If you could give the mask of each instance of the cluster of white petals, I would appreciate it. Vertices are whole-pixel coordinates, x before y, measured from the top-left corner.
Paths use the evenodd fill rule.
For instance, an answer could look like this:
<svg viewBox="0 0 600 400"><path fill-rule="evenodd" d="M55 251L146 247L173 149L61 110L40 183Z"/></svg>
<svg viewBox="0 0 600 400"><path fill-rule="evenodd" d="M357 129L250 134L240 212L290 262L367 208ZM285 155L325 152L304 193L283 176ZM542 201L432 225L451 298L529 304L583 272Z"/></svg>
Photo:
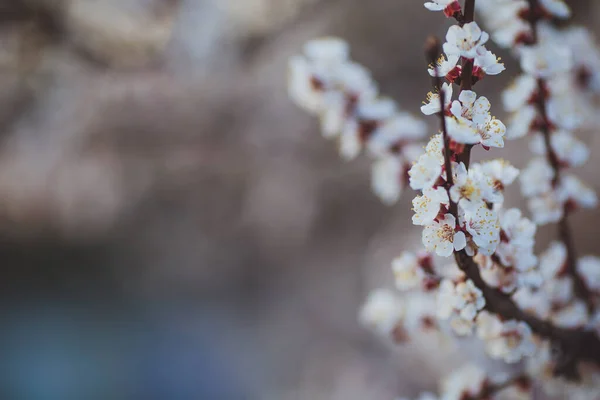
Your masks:
<svg viewBox="0 0 600 400"><path fill-rule="evenodd" d="M591 208L597 206L597 198L592 189L572 175L559 175L558 170L582 165L589 159L589 148L574 136L574 131L596 125L598 118L591 95L599 93L600 52L586 29L580 27L560 29L542 19L536 22L536 32L533 32L529 19L532 13L539 19L540 10L530 10L528 1L478 0L477 5L487 24L492 30L492 37L502 46L513 49L520 59L522 73L503 94L503 102L506 110L513 113L506 134L507 138L518 138L530 134L532 138L530 148L539 157L532 160L521 175L523 194L529 198L529 206L534 221L539 224L555 223L574 208ZM543 16L563 19L570 17L570 8L561 0L537 0L538 5L543 12Z"/></svg>
<svg viewBox="0 0 600 400"><path fill-rule="evenodd" d="M531 329L526 323L514 320L504 321L500 320L497 316L486 311L479 313L477 320L477 336L484 341L487 353L493 358L497 359L501 359L508 363L514 363L520 361L523 357L533 355L536 350L536 346Z"/></svg>
<svg viewBox="0 0 600 400"><path fill-rule="evenodd" d="M428 392L423 393L415 400L454 400L477 399L512 400L531 400L533 397L533 388L527 379L517 378L509 378L503 374L498 374L495 376L488 375L483 368L474 364L468 364L456 369L450 374L442 379L440 386L440 394L438 395ZM404 397L396 400L409 400Z"/></svg>
<svg viewBox="0 0 600 400"><path fill-rule="evenodd" d="M449 279L444 279L440 285L438 293L438 317L445 320L449 319L450 325L456 334L463 336L471 334L474 326L474 321L478 314L485 306L485 300L481 291L474 284L471 280L455 282Z"/></svg>
<svg viewBox="0 0 600 400"><path fill-rule="evenodd" d="M562 347L552 355L551 345L575 345L563 339L569 332L600 335L600 257L575 255L565 232L569 230L564 217L575 209L597 207L598 200L595 191L565 169L582 166L590 157L590 148L574 134L600 120L595 114L593 96L600 94L600 52L588 31L582 28L560 28L553 22L570 17L571 12L564 0L476 0L476 5L491 33L484 32L476 22L467 22L459 0L430 0L423 3L428 10L439 11L458 22L448 29L440 56L428 69L438 88L428 94L421 110L424 115L440 117L441 131L433 135L421 153L410 146L390 139L373 151L378 124L371 124L377 117L386 118L386 104L369 85L338 83L318 77L318 91L323 96L332 87L365 88L363 94L342 89L345 97L343 122L361 126L369 115L370 135L356 134L359 151L364 146L374 154L384 154L402 160L395 170L417 194L412 201L412 223L422 228L423 253L404 252L391 263L397 294L384 289L371 293L359 317L364 324L399 343L430 330L440 335L473 336L480 340L487 355L523 371L511 379L470 364L443 379L437 393L425 392L417 400L512 399L534 399L534 383L556 398L600 399L600 368L577 362L586 358L579 353L574 363ZM502 95L505 110L511 114L508 126L492 115L489 98L479 95L471 88L487 75L496 75L505 70L499 58L486 47L490 39L513 52L520 62L522 73ZM521 172L502 158L471 163L470 153L473 148L503 148L506 140L528 135L531 139L529 147L534 156ZM561 241L551 243L544 252L536 254L537 226L560 221ZM519 209L505 207L505 189L518 179L531 213L528 219ZM560 361L570 363L581 378L577 383L557 376ZM411 144L425 134L409 135ZM440 265L436 256L445 260L453 255L453 260ZM334 135L343 142L344 128ZM345 53L339 48L326 58ZM431 50L430 61L438 56ZM390 145L401 151L389 152ZM320 103L312 98L307 104ZM464 78L473 80L465 86Z"/></svg>
<svg viewBox="0 0 600 400"><path fill-rule="evenodd" d="M364 148L373 159L371 185L373 190L385 204L393 204L398 201L406 182L406 172L422 151L420 143L426 132L426 124L407 112L400 111L393 100L380 96L378 88L369 71L363 66L351 61L349 45L339 38L324 38L310 41L305 44L303 54L294 57L289 61L288 92L294 102L308 112L319 117L323 137L337 141L341 156L348 160L356 158Z"/></svg>

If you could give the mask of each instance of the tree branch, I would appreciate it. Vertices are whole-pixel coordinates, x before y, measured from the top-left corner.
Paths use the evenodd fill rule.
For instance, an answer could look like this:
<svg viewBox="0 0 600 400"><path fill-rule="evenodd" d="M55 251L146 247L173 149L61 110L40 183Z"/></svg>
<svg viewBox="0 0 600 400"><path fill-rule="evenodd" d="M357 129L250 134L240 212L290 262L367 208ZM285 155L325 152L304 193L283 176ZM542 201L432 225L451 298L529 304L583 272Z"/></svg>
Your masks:
<svg viewBox="0 0 600 400"><path fill-rule="evenodd" d="M590 313L594 311L595 306L593 300L592 294L584 280L577 272L577 258L576 251L570 227L568 223L568 211L565 206L563 214L558 224L558 235L561 241L565 244L567 255L567 263L565 272L572 278L574 286L574 290L577 297L584 301ZM553 170L554 174L552 181L553 187L556 187L560 181L561 164L551 144L551 125L547 113L547 107L545 93L547 93L545 80L540 78L538 81L538 91L535 104L541 120L541 130L544 140L547 159ZM533 44L538 43L538 23L537 10L539 7L538 0L528 0L530 9L528 19L532 32Z"/></svg>

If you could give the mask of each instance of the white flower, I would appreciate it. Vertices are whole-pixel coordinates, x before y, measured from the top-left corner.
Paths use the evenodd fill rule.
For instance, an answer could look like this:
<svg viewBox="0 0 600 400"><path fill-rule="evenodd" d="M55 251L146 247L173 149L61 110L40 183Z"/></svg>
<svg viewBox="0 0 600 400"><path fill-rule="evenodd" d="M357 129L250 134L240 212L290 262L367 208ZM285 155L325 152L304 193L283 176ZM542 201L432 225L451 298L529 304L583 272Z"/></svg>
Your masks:
<svg viewBox="0 0 600 400"><path fill-rule="evenodd" d="M408 332L420 332L437 328L436 313L436 299L433 294L417 291L406 297L406 312L404 326Z"/></svg>
<svg viewBox="0 0 600 400"><path fill-rule="evenodd" d="M525 322L511 320L502 322L500 332L496 335L491 335L484 339L486 343L486 351L492 358L501 359L508 363L515 363L519 361L525 356L530 356L534 354L536 349L531 329Z"/></svg>
<svg viewBox="0 0 600 400"><path fill-rule="evenodd" d="M360 124L354 118L346 122L339 138L339 153L342 158L348 161L357 157L361 152L363 145L360 133Z"/></svg>
<svg viewBox="0 0 600 400"><path fill-rule="evenodd" d="M454 306L459 312L462 319L473 321L479 310L482 310L486 303L481 290L477 288L471 279L464 282L458 283L455 288L456 294L454 302Z"/></svg>
<svg viewBox="0 0 600 400"><path fill-rule="evenodd" d="M379 157L390 153L395 146L404 147L405 143L417 141L421 139L425 136L427 129L427 125L421 120L408 113L396 113L395 115L382 121L370 137L367 143L367 147L371 154Z"/></svg>
<svg viewBox="0 0 600 400"><path fill-rule="evenodd" d="M475 92L466 90L460 93L459 99L453 102L451 108L452 113L456 118L456 122L449 118L449 134L458 142L471 144L478 143L488 147L504 147L503 137L507 129L502 122L492 117L489 112L491 106L487 98L482 96L478 98Z"/></svg>
<svg viewBox="0 0 600 400"><path fill-rule="evenodd" d="M457 55L470 59L474 59L476 56L479 48L485 44L489 39L489 35L480 29L476 22L470 22L461 27L457 25L450 26L446 36L446 42L443 46L444 51L448 56Z"/></svg>
<svg viewBox="0 0 600 400"><path fill-rule="evenodd" d="M443 137L441 133L440 133L431 137L431 138L427 145L426 144L425 152L436 157L440 165L443 165L445 161L444 158L444 142Z"/></svg>
<svg viewBox="0 0 600 400"><path fill-rule="evenodd" d="M574 294L573 287L573 283L571 279L567 277L562 278L558 277L551 280L545 280L542 289L547 297L548 297L554 306L567 304L572 299Z"/></svg>
<svg viewBox="0 0 600 400"><path fill-rule="evenodd" d="M566 131L559 131L552 134L550 138L552 149L560 161L567 166L575 167L583 165L589 157L590 151L586 145L580 141L572 134ZM536 134L533 138L530 144L530 148L533 153L539 155L545 155L547 151L543 134Z"/></svg>
<svg viewBox="0 0 600 400"><path fill-rule="evenodd" d="M383 203L390 205L395 204L399 199L405 184L404 172L406 171L403 159L397 155L389 155L377 159L373 164L371 170L371 186L374 193L380 198Z"/></svg>
<svg viewBox="0 0 600 400"><path fill-rule="evenodd" d="M412 202L413 206L413 210L415 213L412 218L413 224L418 225L427 225L433 222L434 220L440 212L441 206L449 207L449 201L447 192L442 186L437 188L427 188L423 190L423 195L415 197Z"/></svg>
<svg viewBox="0 0 600 400"><path fill-rule="evenodd" d="M557 241L551 243L547 249L540 255L540 268L545 278L549 281L556 277L563 272L564 267L567 260L567 251L564 243Z"/></svg>
<svg viewBox="0 0 600 400"><path fill-rule="evenodd" d="M569 201L570 205L575 205L582 208L595 208L598 203L598 199L594 190L585 184L579 179L572 175L565 175L561 177L560 185L557 191L558 198L563 201Z"/></svg>
<svg viewBox="0 0 600 400"><path fill-rule="evenodd" d="M453 314L454 310L454 300L456 296L455 285L451 280L447 279L443 279L440 283L437 293L437 317L441 319L448 319Z"/></svg>
<svg viewBox="0 0 600 400"><path fill-rule="evenodd" d="M446 257L450 256L454 250L459 251L465 248L466 244L466 239L465 234L461 231L456 231L456 220L454 216L450 214L446 214L444 217L439 219L439 221L435 221L430 225L426 226L423 231L422 240L427 251L435 252L438 256Z"/></svg>
<svg viewBox="0 0 600 400"><path fill-rule="evenodd" d="M539 45L523 47L520 49L521 61L521 66L524 72L539 78L549 78L557 74L569 71L572 66L572 60L571 53L568 48L560 46L554 43L548 43Z"/></svg>
<svg viewBox="0 0 600 400"><path fill-rule="evenodd" d="M443 78L447 76L450 72L456 68L461 68L461 66L457 66L458 60L459 62L460 56L458 55L452 55L447 57L442 56L436 61L436 65L431 65L428 69L430 76L435 77Z"/></svg>
<svg viewBox="0 0 600 400"><path fill-rule="evenodd" d="M546 319L549 317L552 305L550 299L543 290L532 290L531 288L521 287L512 296L512 298L519 307L525 311L534 315L542 319Z"/></svg>
<svg viewBox="0 0 600 400"><path fill-rule="evenodd" d="M491 313L487 311L481 311L477 316L476 322L477 334L478 338L484 340L496 337L500 333L502 329L502 323L496 315Z"/></svg>
<svg viewBox="0 0 600 400"><path fill-rule="evenodd" d="M563 328L577 328L582 327L589 321L589 316L586 304L581 301L573 301L571 304L552 313L551 318L552 323Z"/></svg>
<svg viewBox="0 0 600 400"><path fill-rule="evenodd" d="M422 113L426 115L431 115L439 113L442 111L441 103L440 98L440 93L429 92L427 96L427 100L421 108ZM448 107L452 101L453 88L451 84L443 83L441 90L444 95L444 99L445 107Z"/></svg>
<svg viewBox="0 0 600 400"><path fill-rule="evenodd" d="M530 248L534 246L536 230L537 229L536 225L526 218L522 216L521 209L513 208L505 211L500 214L501 218L500 219L501 228L506 236L510 241L512 245L518 246L524 248Z"/></svg>
<svg viewBox="0 0 600 400"><path fill-rule="evenodd" d="M408 173L410 178L410 185L413 190L421 190L432 187L440 177L442 170L439 160L436 156L426 152L425 154L421 155L416 163L411 168Z"/></svg>
<svg viewBox="0 0 600 400"><path fill-rule="evenodd" d="M492 266L481 271L481 275L485 282L490 286L499 289L505 293L512 293L516 288L518 281L518 275L516 270L511 268L507 268L491 262Z"/></svg>
<svg viewBox="0 0 600 400"><path fill-rule="evenodd" d="M586 256L580 258L577 263L577 271L582 277L589 288L594 291L600 291L600 258L593 256Z"/></svg>
<svg viewBox="0 0 600 400"><path fill-rule="evenodd" d="M516 112L512 115L509 123L509 127L506 135L508 139L517 139L526 136L532 129L534 125L535 121L537 117L537 113L536 109L532 106L523 106Z"/></svg>
<svg viewBox="0 0 600 400"><path fill-rule="evenodd" d="M567 18L571 16L571 11L568 5L562 0L539 0L540 5L549 13L555 17L562 18Z"/></svg>
<svg viewBox="0 0 600 400"><path fill-rule="evenodd" d="M538 83L535 77L526 74L522 74L514 80L511 84L502 94L504 108L509 112L515 112L531 101L532 98L538 89Z"/></svg>
<svg viewBox="0 0 600 400"><path fill-rule="evenodd" d="M480 143L481 139L482 139L479 133L475 124L467 120L462 118L450 117L446 117L447 130L449 137L453 140L458 143L467 144L475 144Z"/></svg>
<svg viewBox="0 0 600 400"><path fill-rule="evenodd" d="M491 105L488 99L482 96L478 98L475 92L468 90L464 90L459 94L459 99L452 102L451 110L452 114L458 118L463 118L478 124L487 122L489 118L489 112Z"/></svg>
<svg viewBox="0 0 600 400"><path fill-rule="evenodd" d="M491 255L495 250L500 240L500 227L497 213L489 209L485 203L480 203L478 207L468 208L464 210L465 225L466 229L471 235L480 252L485 255Z"/></svg>
<svg viewBox="0 0 600 400"><path fill-rule="evenodd" d="M459 316L453 316L450 320L450 326L455 334L459 336L467 336L472 334L475 323L471 320L465 319Z"/></svg>
<svg viewBox="0 0 600 400"><path fill-rule="evenodd" d="M401 299L388 290L383 289L379 289L369 293L368 297L360 313L359 320L365 325L385 336L391 335L397 325L401 322L405 312L405 307Z"/></svg>
<svg viewBox="0 0 600 400"><path fill-rule="evenodd" d="M462 206L466 208L466 205L476 203L481 201L482 197L481 189L477 180L473 178L473 174L472 169L468 171L463 163L460 163L457 167L453 169L454 180L454 184L450 189L450 196L453 202L457 203L460 201Z"/></svg>
<svg viewBox="0 0 600 400"><path fill-rule="evenodd" d="M474 63L475 71L478 69L482 70L486 75L497 75L505 70L504 64L500 62L500 58L498 58L495 54L488 50L482 45L478 50L475 59Z"/></svg>
<svg viewBox="0 0 600 400"><path fill-rule="evenodd" d="M396 286L400 291L405 291L417 288L420 284L425 275L424 271L420 266L418 257L414 253L408 252L403 252L400 256L394 259L392 263L392 270L394 274Z"/></svg>
<svg viewBox="0 0 600 400"><path fill-rule="evenodd" d="M309 112L314 113L319 111L322 106L323 91L320 85L315 85L316 80L313 76L313 72L310 64L304 57L297 56L290 59L288 67L288 94L293 101L300 107Z"/></svg>
<svg viewBox="0 0 600 400"><path fill-rule="evenodd" d="M348 60L349 54L349 47L348 43L341 39L333 37L327 37L308 41L304 46L304 53L309 60L330 63L342 63Z"/></svg>
<svg viewBox="0 0 600 400"><path fill-rule="evenodd" d="M551 183L554 176L554 171L552 168L544 158L534 158L521 173L520 178L521 188L522 194L526 197L532 197L546 193L552 189L552 185Z"/></svg>
<svg viewBox="0 0 600 400"><path fill-rule="evenodd" d="M544 225L557 222L561 219L564 213L564 203L556 194L556 193L552 191L532 198L528 202L528 207L532 214L532 218L535 223L539 225Z"/></svg>
<svg viewBox="0 0 600 400"><path fill-rule="evenodd" d="M477 164L475 164L470 168L475 171L473 173L482 176L478 179L482 186L483 196L486 200L495 203L503 203L504 199L503 193L506 186L511 185L518 176L520 172L508 162L502 159L496 159Z"/></svg>
<svg viewBox="0 0 600 400"><path fill-rule="evenodd" d="M448 14L451 10L460 11L460 5L457 0L433 0L431 1L425 2L424 6L429 10L434 11L445 11L448 16ZM451 13L449 16L453 15Z"/></svg>
<svg viewBox="0 0 600 400"><path fill-rule="evenodd" d="M506 132L506 126L499 120L495 118L491 118L484 123L477 125L477 129L479 134L481 138L480 142L483 146L487 147L504 148L504 136Z"/></svg>
<svg viewBox="0 0 600 400"><path fill-rule="evenodd" d="M472 398L477 398L481 393L487 380L487 378L483 368L481 368L475 365L466 365L466 366L453 370L452 374L444 378L441 383L441 390L444 400L458 400Z"/></svg>

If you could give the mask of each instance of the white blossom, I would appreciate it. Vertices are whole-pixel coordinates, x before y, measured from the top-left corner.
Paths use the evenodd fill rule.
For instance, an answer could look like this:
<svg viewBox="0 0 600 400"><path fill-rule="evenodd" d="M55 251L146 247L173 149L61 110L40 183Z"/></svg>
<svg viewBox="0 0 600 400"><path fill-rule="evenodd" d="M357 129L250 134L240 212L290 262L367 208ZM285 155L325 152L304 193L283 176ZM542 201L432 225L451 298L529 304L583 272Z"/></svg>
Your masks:
<svg viewBox="0 0 600 400"><path fill-rule="evenodd" d="M455 250L459 251L465 248L466 244L466 238L464 232L456 230L456 218L451 214L445 214L443 217L429 225L425 226L423 232L422 239L424 246L427 251L435 252L438 256L446 257L450 256Z"/></svg>
<svg viewBox="0 0 600 400"><path fill-rule="evenodd" d="M439 158L427 152L420 156L416 163L411 168L408 173L411 188L415 190L422 190L426 188L431 188L439 178L442 171L442 168L439 162Z"/></svg>
<svg viewBox="0 0 600 400"><path fill-rule="evenodd" d="M555 192L552 191L535 197L530 198L528 202L528 206L531 211L533 220L536 224L541 225L558 222L564 214L564 202L559 198Z"/></svg>
<svg viewBox="0 0 600 400"><path fill-rule="evenodd" d="M433 0L431 1L425 2L424 6L429 10L434 11L443 11L448 9L455 8L460 11L460 5L457 0Z"/></svg>
<svg viewBox="0 0 600 400"><path fill-rule="evenodd" d="M479 48L485 44L489 39L489 35L481 30L476 22L470 22L461 27L457 25L450 26L446 36L446 42L443 46L444 51L448 56L457 55L470 59L474 59L476 56Z"/></svg>
<svg viewBox="0 0 600 400"><path fill-rule="evenodd" d="M506 135L508 139L517 139L525 136L530 132L535 121L537 117L537 112L534 106L523 106L513 114L510 119L508 130Z"/></svg>
<svg viewBox="0 0 600 400"><path fill-rule="evenodd" d="M441 384L441 390L444 400L459 400L467 398L476 398L482 391L487 380L486 374L482 368L474 365L466 365L466 366L453 370L452 374L444 378Z"/></svg>
<svg viewBox="0 0 600 400"><path fill-rule="evenodd" d="M551 135L550 140L552 149L560 161L563 164L573 167L581 166L586 162L589 157L590 152L587 146L576 138L574 135L566 131L558 131ZM544 136L541 134L536 134L533 138L530 144L530 148L533 153L541 156L546 154L547 152Z"/></svg>
<svg viewBox="0 0 600 400"><path fill-rule="evenodd" d="M554 172L552 168L544 158L534 158L521 173L520 177L521 189L522 194L526 197L530 197L546 193L551 190L552 186L551 182L554 176Z"/></svg>
<svg viewBox="0 0 600 400"><path fill-rule="evenodd" d="M539 78L548 78L554 75L568 71L572 65L572 59L571 54L568 48L559 46L552 43L537 45L520 48L521 62L521 66L524 72Z"/></svg>
<svg viewBox="0 0 600 400"><path fill-rule="evenodd" d="M565 175L561 177L560 185L557 191L557 197L564 202L568 201L573 205L583 208L595 208L599 202L595 191L576 177L572 175Z"/></svg>
<svg viewBox="0 0 600 400"><path fill-rule="evenodd" d="M539 0L540 5L549 13L555 17L562 18L567 18L571 16L571 11L568 5L562 0Z"/></svg>
<svg viewBox="0 0 600 400"><path fill-rule="evenodd" d="M427 100L421 108L422 113L426 115L431 115L439 113L442 111L441 103L440 98L441 94L434 92L429 92L427 95ZM443 91L444 97L445 107L451 104L453 91L452 84L444 83L441 88L442 93Z"/></svg>
<svg viewBox="0 0 600 400"><path fill-rule="evenodd" d="M499 235L500 231L500 227L497 213L486 206L484 202L477 207L466 209L464 214L466 230L470 233L473 240L478 247L480 252L485 255L489 255L493 253L500 240Z"/></svg>
<svg viewBox="0 0 600 400"><path fill-rule="evenodd" d="M403 159L397 155L390 155L380 158L373 163L371 170L371 186L373 191L385 204L392 205L398 201L402 193L405 184L404 173L406 169Z"/></svg>
<svg viewBox="0 0 600 400"><path fill-rule="evenodd" d="M417 196L412 200L414 214L412 218L413 224L418 225L427 225L433 222L440 212L442 206L449 208L448 192L442 187L438 187L436 188L427 188L423 190L423 194L421 196Z"/></svg>
<svg viewBox="0 0 600 400"><path fill-rule="evenodd" d="M513 320L505 321L501 321L494 315L487 312L481 312L477 318L477 331L478 337L484 340L487 352L492 358L501 359L508 363L514 363L520 361L523 357L532 355L537 350L533 340L531 328L526 323Z"/></svg>
<svg viewBox="0 0 600 400"><path fill-rule="evenodd" d="M577 263L577 271L581 276L584 280L586 284L591 290L596 291L600 291L600 258L593 256L586 256L580 258Z"/></svg>
<svg viewBox="0 0 600 400"><path fill-rule="evenodd" d="M400 291L405 291L417 288L421 284L422 280L425 276L423 269L420 266L418 257L414 253L408 252L403 252L400 256L394 259L392 263L392 270L394 274L396 286Z"/></svg>
<svg viewBox="0 0 600 400"><path fill-rule="evenodd" d="M459 312L462 319L469 320L473 320L477 314L479 310L482 310L486 303L481 290L477 288L471 280L466 280L468 281L458 283L455 288L456 295L455 297L454 306Z"/></svg>
<svg viewBox="0 0 600 400"><path fill-rule="evenodd" d="M551 300L546 294L544 290L536 290L526 287L519 287L512 296L512 298L519 307L525 311L542 319L547 319L550 315L552 305Z"/></svg>
<svg viewBox="0 0 600 400"><path fill-rule="evenodd" d="M503 193L505 188L513 182L518 177L520 172L508 162L502 159L495 159L486 162L474 164L471 168L473 170L473 174L479 176L477 179L480 183L482 189L482 193L485 200L494 203L503 203L504 199Z"/></svg>
<svg viewBox="0 0 600 400"><path fill-rule="evenodd" d="M468 171L463 163L459 163L457 167L453 169L454 179L454 184L450 190L450 196L453 202L458 203L460 202L463 207L481 202L482 198L482 191L477 180L473 178L473 170Z"/></svg>
<svg viewBox="0 0 600 400"><path fill-rule="evenodd" d="M435 65L431 65L428 69L428 73L433 77L437 77L442 78L447 76L450 72L456 68L462 68L459 66L457 66L460 56L456 54L446 57L442 56L437 60Z"/></svg>
<svg viewBox="0 0 600 400"><path fill-rule="evenodd" d="M500 62L500 58L490 51L486 49L483 46L478 49L474 62L475 71L480 68L486 75L498 75L506 69L503 63Z"/></svg>
<svg viewBox="0 0 600 400"><path fill-rule="evenodd" d="M582 327L589 321L589 316L586 304L581 301L574 301L569 305L553 312L551 318L552 323L563 328L577 328Z"/></svg>
<svg viewBox="0 0 600 400"><path fill-rule="evenodd" d="M532 98L538 89L538 81L533 76L526 74L522 74L513 81L510 86L503 91L502 97L504 108L509 112L513 112L517 111L530 102Z"/></svg>
<svg viewBox="0 0 600 400"><path fill-rule="evenodd" d="M364 325L373 329L379 333L385 336L391 335L395 328L401 321L405 313L405 307L403 302L389 290L379 289L370 293L360 313L360 320Z"/></svg>

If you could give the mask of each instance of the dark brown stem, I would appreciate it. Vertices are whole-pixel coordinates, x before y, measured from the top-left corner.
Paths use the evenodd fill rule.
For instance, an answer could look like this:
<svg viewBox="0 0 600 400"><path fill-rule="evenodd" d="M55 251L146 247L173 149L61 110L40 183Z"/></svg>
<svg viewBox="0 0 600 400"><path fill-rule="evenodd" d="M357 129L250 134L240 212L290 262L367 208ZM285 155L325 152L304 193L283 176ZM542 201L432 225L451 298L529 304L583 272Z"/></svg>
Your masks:
<svg viewBox="0 0 600 400"><path fill-rule="evenodd" d="M486 301L485 309L499 316L504 320L514 320L526 322L536 334L551 341L554 347L560 351L556 361L556 373L565 376L573 378L577 377L577 364L581 361L588 361L600 366L600 339L592 332L581 329L566 329L557 327L550 323L525 312L513 302L510 296L488 285L481 276L478 264L463 250L455 253L455 258L458 266L473 283L481 290Z"/></svg>
<svg viewBox="0 0 600 400"><path fill-rule="evenodd" d="M585 302L589 312L592 313L595 307L592 294L586 283L577 271L577 256L572 233L568 221L568 214L566 208L558 224L558 232L560 240L565 244L567 255L567 263L565 271L571 278L573 282L575 294L578 298ZM546 83L542 78L538 79L536 105L540 118L541 132L543 136L546 152L547 159L554 172L552 183L555 188L560 181L561 164L551 144L551 125L547 113L547 107L545 93L547 94ZM532 33L534 44L537 42L538 34L538 25L537 10L539 6L538 0L528 0L530 9L528 19Z"/></svg>
<svg viewBox="0 0 600 400"><path fill-rule="evenodd" d="M434 37L430 37L427 42L426 47L426 52L429 64L433 66L434 72L433 82L435 90L439 93L441 128L444 145L444 156L446 175L447 188L451 187L454 184L453 181L451 158L450 140L448 134L446 120L445 116L446 94L442 88L442 79L438 77L438 66L436 61L441 51L441 47L438 39Z"/></svg>
<svg viewBox="0 0 600 400"><path fill-rule="evenodd" d="M464 19L465 23L469 23L474 21L475 5L475 0L467 0L465 1L464 12Z"/></svg>

